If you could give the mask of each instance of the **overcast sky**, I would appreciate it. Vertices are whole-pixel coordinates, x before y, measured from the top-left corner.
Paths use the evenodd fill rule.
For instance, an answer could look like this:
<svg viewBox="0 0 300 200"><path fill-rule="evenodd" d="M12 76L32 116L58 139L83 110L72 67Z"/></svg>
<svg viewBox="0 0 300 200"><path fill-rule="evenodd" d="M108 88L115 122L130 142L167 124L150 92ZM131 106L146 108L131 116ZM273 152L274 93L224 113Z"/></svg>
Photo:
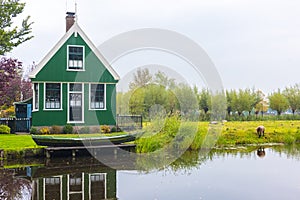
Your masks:
<svg viewBox="0 0 300 200"><path fill-rule="evenodd" d="M296 0L174 0L111 0L107 1L101 0L77 0L78 9L78 23L96 46L97 46L114 36L124 32L142 28L156 28L172 30L188 37L199 44L206 52L214 63L222 79L225 88L230 89L254 87L268 93L274 90L300 82L300 1ZM74 0L53 0L49 1L33 0L26 0L25 15L30 15L33 22L33 39L16 48L10 55L19 59L27 65L33 61L38 62L43 58L65 33L65 11L74 11ZM141 67L150 63L140 63Z"/></svg>

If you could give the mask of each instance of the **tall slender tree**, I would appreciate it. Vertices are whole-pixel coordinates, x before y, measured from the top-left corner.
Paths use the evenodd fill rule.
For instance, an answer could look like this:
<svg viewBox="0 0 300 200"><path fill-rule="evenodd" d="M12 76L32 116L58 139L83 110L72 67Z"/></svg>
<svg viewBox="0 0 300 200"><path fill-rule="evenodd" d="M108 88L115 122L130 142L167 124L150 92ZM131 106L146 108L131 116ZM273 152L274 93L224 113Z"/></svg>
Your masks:
<svg viewBox="0 0 300 200"><path fill-rule="evenodd" d="M274 92L268 97L270 102L270 108L276 110L278 113L278 115L282 115L280 114L287 109L288 109L289 105L287 98L286 98L278 88L278 91L276 92Z"/></svg>
<svg viewBox="0 0 300 200"><path fill-rule="evenodd" d="M145 87L146 85L151 83L153 78L151 74L148 69L148 68L143 69L139 68L134 75L133 80L129 85L129 87L131 90L136 89L141 87Z"/></svg>
<svg viewBox="0 0 300 200"><path fill-rule="evenodd" d="M288 102L294 116L296 110L300 108L300 88L299 84L295 84L294 86L286 87L284 91L283 90L283 95L285 96L288 101Z"/></svg>

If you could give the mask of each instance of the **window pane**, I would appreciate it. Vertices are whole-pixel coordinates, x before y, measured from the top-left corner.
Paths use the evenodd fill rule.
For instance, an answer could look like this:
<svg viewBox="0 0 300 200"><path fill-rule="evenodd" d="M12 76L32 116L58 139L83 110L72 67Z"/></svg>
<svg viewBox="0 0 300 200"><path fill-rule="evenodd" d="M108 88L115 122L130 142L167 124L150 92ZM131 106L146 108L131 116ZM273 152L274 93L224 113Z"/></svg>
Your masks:
<svg viewBox="0 0 300 200"><path fill-rule="evenodd" d="M82 90L82 84L72 84L72 83L68 86L70 87L70 91L76 91L81 92Z"/></svg>
<svg viewBox="0 0 300 200"><path fill-rule="evenodd" d="M91 84L91 91L90 97L91 95L90 104L91 109L104 109L105 107L105 99L104 95L105 93L104 88L104 84Z"/></svg>
<svg viewBox="0 0 300 200"><path fill-rule="evenodd" d="M39 96L38 87L38 83L34 83L34 95L35 103L34 108L37 109L39 108Z"/></svg>
<svg viewBox="0 0 300 200"><path fill-rule="evenodd" d="M69 55L68 66L69 64L68 68L71 69L83 69L83 60L84 54L83 47L71 46L69 46Z"/></svg>
<svg viewBox="0 0 300 200"><path fill-rule="evenodd" d="M61 84L59 83L46 83L46 94L45 105L46 109L60 109L61 101L61 96L60 98L61 90Z"/></svg>

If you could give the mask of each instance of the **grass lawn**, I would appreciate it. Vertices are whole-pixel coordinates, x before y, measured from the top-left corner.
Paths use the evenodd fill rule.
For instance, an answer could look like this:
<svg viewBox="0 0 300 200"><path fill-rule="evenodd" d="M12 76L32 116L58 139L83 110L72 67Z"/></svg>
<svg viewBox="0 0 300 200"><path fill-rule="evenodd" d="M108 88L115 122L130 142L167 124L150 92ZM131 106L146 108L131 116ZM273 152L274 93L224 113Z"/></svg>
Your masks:
<svg viewBox="0 0 300 200"><path fill-rule="evenodd" d="M38 148L39 146L35 144L30 135L24 135L4 134L0 134L0 149L7 150L20 150L30 148Z"/></svg>
<svg viewBox="0 0 300 200"><path fill-rule="evenodd" d="M226 147L240 145L255 144L278 143L291 144L300 142L300 121L235 121L231 122L225 122L222 127L222 132L218 135L215 147ZM171 126L176 124L172 122L166 125L150 137L140 139L136 141L138 152L151 152L161 148L172 142L178 140L177 147L181 145L186 148L188 144L190 149L195 150L200 149L207 135L209 122L182 122L181 128L186 131L178 131L178 127L172 128L173 134L168 131ZM262 125L266 127L265 135L259 139L256 131L256 127ZM192 137L189 137L189 132L191 133ZM151 127L151 124L147 125ZM210 135L214 138L214 136Z"/></svg>

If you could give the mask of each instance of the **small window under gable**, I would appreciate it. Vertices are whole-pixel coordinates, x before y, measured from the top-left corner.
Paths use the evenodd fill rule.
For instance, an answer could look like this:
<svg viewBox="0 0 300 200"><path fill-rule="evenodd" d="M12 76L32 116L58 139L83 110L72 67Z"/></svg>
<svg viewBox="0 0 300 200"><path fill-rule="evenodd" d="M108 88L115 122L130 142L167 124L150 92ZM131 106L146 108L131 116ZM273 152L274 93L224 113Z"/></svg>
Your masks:
<svg viewBox="0 0 300 200"><path fill-rule="evenodd" d="M68 60L67 64L68 66L68 70L84 70L84 46L74 45L68 45Z"/></svg>

